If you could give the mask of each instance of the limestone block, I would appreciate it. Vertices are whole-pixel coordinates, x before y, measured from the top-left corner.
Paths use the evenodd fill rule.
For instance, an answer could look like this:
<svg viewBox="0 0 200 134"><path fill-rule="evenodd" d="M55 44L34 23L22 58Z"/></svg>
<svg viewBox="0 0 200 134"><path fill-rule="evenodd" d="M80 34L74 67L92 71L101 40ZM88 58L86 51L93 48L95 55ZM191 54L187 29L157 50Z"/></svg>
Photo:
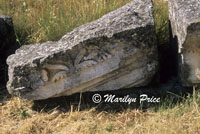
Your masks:
<svg viewBox="0 0 200 134"><path fill-rule="evenodd" d="M177 39L179 60L178 59L179 69L179 77L181 81L183 86L189 86L198 85L200 82L200 0L169 0L169 17L171 25L172 31L172 32L174 39ZM175 45L177 44L172 44Z"/></svg>
<svg viewBox="0 0 200 134"><path fill-rule="evenodd" d="M151 81L158 68L157 48L153 15L152 2L151 0L133 0L133 1L120 8L105 15L97 20L81 26L66 34L58 42L48 42L40 44L29 45L23 46L17 50L15 54L6 59L9 66L9 79L7 86L9 93L16 94L25 99L38 100L53 97L70 95L78 92L95 91L104 91L115 90L123 88L144 86L148 85Z"/></svg>

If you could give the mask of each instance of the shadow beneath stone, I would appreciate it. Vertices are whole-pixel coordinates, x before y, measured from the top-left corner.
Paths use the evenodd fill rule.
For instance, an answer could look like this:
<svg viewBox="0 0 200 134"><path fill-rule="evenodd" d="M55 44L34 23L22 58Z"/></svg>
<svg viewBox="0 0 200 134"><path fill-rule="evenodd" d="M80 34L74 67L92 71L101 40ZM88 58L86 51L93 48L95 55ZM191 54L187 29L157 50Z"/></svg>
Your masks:
<svg viewBox="0 0 200 134"><path fill-rule="evenodd" d="M170 39L170 49L168 53L170 53L171 66L170 70L171 68L171 75L176 76L177 78L178 74L178 70L179 72L178 67L178 59L179 61L178 56L178 52L179 54L178 49L178 40L177 36L174 36L173 38L172 29L171 23L169 20L169 31L170 37L169 35Z"/></svg>
<svg viewBox="0 0 200 134"><path fill-rule="evenodd" d="M169 20L169 39L170 37L169 42L167 42L164 44L160 44L158 45L159 55L160 71L160 82L163 83L164 83L169 80L173 77L178 77L178 40L176 36L174 38L172 34L171 24Z"/></svg>
<svg viewBox="0 0 200 134"><path fill-rule="evenodd" d="M12 18L8 16L6 16L0 15L0 92L4 92L3 89L5 89L3 85L6 85L6 83L8 80L8 67L6 63L6 58L7 60L8 56L16 52L14 51L20 47L18 43L16 41L15 31L13 25Z"/></svg>
<svg viewBox="0 0 200 134"><path fill-rule="evenodd" d="M5 85L0 84L0 107L2 105L11 98L11 96L6 89Z"/></svg>
<svg viewBox="0 0 200 134"><path fill-rule="evenodd" d="M183 100L183 97L187 95L188 92L182 87L177 84L173 86L175 87L169 88L171 87L165 88L171 84L168 83L167 85L163 85L163 87L150 89L151 88L141 88L123 89L115 91L97 92L92 92L80 93L65 97L52 98L45 100L34 101L34 105L33 105L32 109L38 112L50 112L54 110L52 109L56 109L62 112L78 111L82 111L87 110L94 108L98 111L101 112L103 111L111 113L116 112L122 112L126 110L137 109L139 109L145 111L148 109L154 109L155 111L159 109L160 106L164 106L168 107L168 103L172 103L169 107L174 105ZM148 96L149 101L151 101L160 98L159 102L148 102L147 100L143 101L140 100L145 96ZM93 102L96 101L93 99L99 100L99 96L93 97L96 95L100 95L101 97L101 101L97 103ZM132 99L131 103L130 99ZM137 101L133 101L135 99ZM108 98L106 97L109 96ZM121 102L120 100L121 97Z"/></svg>

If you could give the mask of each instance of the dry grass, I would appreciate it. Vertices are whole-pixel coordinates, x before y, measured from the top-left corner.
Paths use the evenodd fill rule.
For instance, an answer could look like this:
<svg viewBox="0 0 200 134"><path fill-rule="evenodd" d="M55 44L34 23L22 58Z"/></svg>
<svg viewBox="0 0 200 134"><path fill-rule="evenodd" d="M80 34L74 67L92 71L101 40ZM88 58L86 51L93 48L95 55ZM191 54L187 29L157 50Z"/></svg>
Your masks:
<svg viewBox="0 0 200 134"><path fill-rule="evenodd" d="M199 108L200 100L200 92L193 97L186 97L180 101L173 102L171 98L166 98L168 101L167 105L164 101L154 110L155 107L149 108L145 111L132 108L133 109L123 109L119 112L114 111L114 108L110 111L104 109L109 106L106 104L100 104L102 110L98 110L98 106L89 107L79 111L77 105L71 104L71 108L66 108L63 104L63 106L56 105L50 109L47 108L50 104L46 101L42 102L39 102L39 106L43 105L40 103L46 103L48 106L45 106L39 110L34 110L34 106L36 102L30 101L23 101L18 98L13 97L4 102L3 106L0 106L0 118L1 116L0 125L0 133L5 134L72 134L104 134L108 133L113 134L177 134L185 134L192 133L190 134L200 133L200 106ZM80 105L83 107L90 104L89 103ZM77 101L71 101L74 103L78 103ZM173 107L168 107L169 105L173 105ZM60 98L60 101L63 101L62 98ZM54 99L51 101L55 101Z"/></svg>
<svg viewBox="0 0 200 134"><path fill-rule="evenodd" d="M168 98L164 99L158 106L149 107L145 111L139 107L124 108L123 105L116 105L122 110L118 111L107 104L94 105L93 103L82 103L79 105L79 100L75 100L72 96L73 101L65 100L67 98L60 98L57 104L55 103L56 99L41 102L25 101L15 97L9 97L7 93L0 95L0 134L84 134L108 134L106 133L115 134L175 134L200 133L200 93L196 94L192 97L191 96L183 98L181 96L182 101L174 101L174 99ZM98 18L104 14L114 9L123 5L132 0L93 0L93 2L86 0L60 0L56 1L50 0L0 0L0 14L5 14L13 16L16 33L18 40L21 44L28 43L35 43L50 40L57 40L67 32L80 25ZM164 44L168 41L168 34L167 3L163 2L160 0L154 0L156 27L157 36L159 45Z"/></svg>

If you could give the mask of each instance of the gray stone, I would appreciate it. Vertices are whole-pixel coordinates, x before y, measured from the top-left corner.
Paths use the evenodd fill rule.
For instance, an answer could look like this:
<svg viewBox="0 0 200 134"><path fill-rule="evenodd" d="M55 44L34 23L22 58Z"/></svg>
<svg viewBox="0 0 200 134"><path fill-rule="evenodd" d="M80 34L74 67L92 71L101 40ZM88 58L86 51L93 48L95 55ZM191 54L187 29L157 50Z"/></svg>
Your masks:
<svg viewBox="0 0 200 134"><path fill-rule="evenodd" d="M7 82L7 78L6 74L7 70L6 60L8 56L14 53L17 48L16 39L13 26L12 19L12 18L8 16L0 15L0 85L3 84L5 84ZM1 91L1 87L0 89Z"/></svg>
<svg viewBox="0 0 200 134"><path fill-rule="evenodd" d="M180 82L181 80L183 86L191 86L198 85L200 82L200 0L169 0L169 17L171 25L172 31L173 36L176 41L178 45L178 54L179 74ZM172 45L176 45L176 42L175 44Z"/></svg>
<svg viewBox="0 0 200 134"><path fill-rule="evenodd" d="M103 91L116 90L122 88L146 86L150 83L158 68L157 49L152 4L151 0L135 0L118 9L105 15L97 20L74 29L72 32L66 34L58 42L48 42L40 44L22 46L16 53L7 59L7 63L9 66L9 79L7 86L9 93L18 95L22 98L36 100L53 97L70 95L78 92L95 91Z"/></svg>

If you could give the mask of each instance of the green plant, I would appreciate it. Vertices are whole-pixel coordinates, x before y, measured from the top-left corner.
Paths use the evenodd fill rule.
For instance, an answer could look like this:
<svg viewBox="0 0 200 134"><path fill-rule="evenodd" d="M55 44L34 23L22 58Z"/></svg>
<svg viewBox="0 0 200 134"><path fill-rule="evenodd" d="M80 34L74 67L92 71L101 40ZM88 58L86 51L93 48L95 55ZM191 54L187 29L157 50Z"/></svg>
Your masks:
<svg viewBox="0 0 200 134"><path fill-rule="evenodd" d="M25 118L29 116L28 110L22 107L20 108L18 108L18 115L19 117L24 119Z"/></svg>
<svg viewBox="0 0 200 134"><path fill-rule="evenodd" d="M154 6L154 16L156 29L156 33L158 42L158 45L168 45L169 43L169 27L168 10L168 3L167 1L159 0L153 0ZM164 47L169 47L167 46L161 46Z"/></svg>

